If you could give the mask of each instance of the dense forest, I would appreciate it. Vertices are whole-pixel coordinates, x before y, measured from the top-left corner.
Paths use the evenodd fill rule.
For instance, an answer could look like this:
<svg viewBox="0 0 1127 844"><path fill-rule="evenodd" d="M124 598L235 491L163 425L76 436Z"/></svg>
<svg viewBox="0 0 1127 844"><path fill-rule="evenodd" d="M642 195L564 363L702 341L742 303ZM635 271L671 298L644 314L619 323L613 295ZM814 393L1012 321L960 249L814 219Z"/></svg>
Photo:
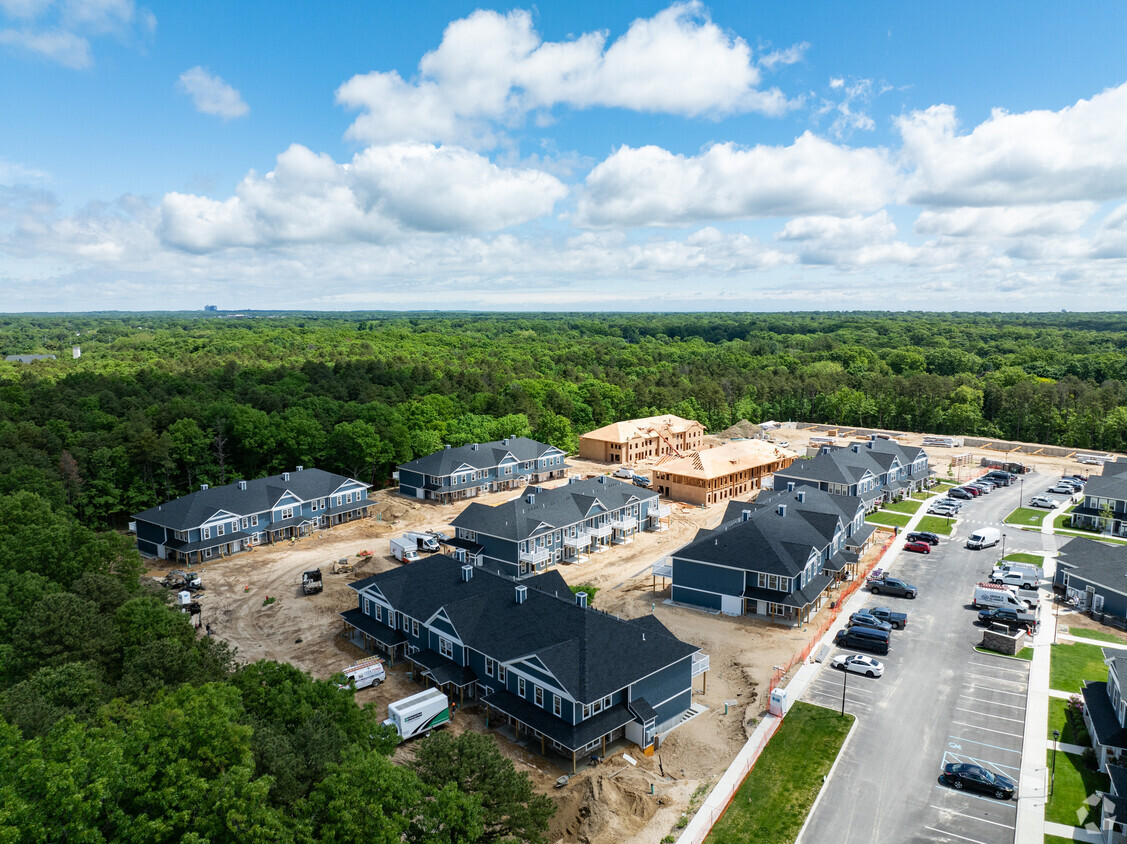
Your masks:
<svg viewBox="0 0 1127 844"><path fill-rule="evenodd" d="M1110 450L1127 449L1127 319L1120 315L748 314L644 315L448 315L382 314L29 316L0 318L3 354L55 354L56 360L0 363L0 841L345 841L402 842L542 841L553 809L485 736L436 734L420 743L412 766L391 764L392 740L373 709L357 707L350 694L288 666L265 662L243 665L222 642L198 634L162 593L142 585L140 559L121 527L132 513L207 483L220 484L300 465L318 466L383 484L396 464L442 446L523 434L573 448L578 434L618 419L669 411L698 419L715 432L738 420L793 419L1003 437Z"/></svg>
<svg viewBox="0 0 1127 844"><path fill-rule="evenodd" d="M128 515L206 483L217 484L310 464L384 485L397 464L441 447L522 434L572 448L578 434L619 419L665 412L696 418L716 432L739 420L799 420L1018 439L1090 449L1127 450L1127 319L1121 314L876 314L854 313L635 315L376 314L92 315L0 318L0 346L5 354L54 353L58 360L0 365L0 494L29 489L92 526L122 526ZM72 345L81 345L82 358L71 359Z"/></svg>

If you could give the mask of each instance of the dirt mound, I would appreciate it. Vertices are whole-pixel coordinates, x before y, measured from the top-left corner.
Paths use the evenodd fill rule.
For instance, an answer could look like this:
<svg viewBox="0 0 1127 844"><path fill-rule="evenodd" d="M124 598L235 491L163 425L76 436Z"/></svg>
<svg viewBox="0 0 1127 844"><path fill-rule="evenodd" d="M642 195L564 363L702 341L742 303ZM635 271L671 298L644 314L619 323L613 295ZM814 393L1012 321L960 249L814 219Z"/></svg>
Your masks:
<svg viewBox="0 0 1127 844"><path fill-rule="evenodd" d="M736 423L730 427L716 435L722 439L745 438L756 438L762 435L762 427L745 419Z"/></svg>
<svg viewBox="0 0 1127 844"><path fill-rule="evenodd" d="M550 833L552 840L574 842L595 842L624 841L643 829L658 809L658 802L649 793L649 787L636 775L629 781L599 777L586 777L574 787L566 787L557 802L559 807L556 816L562 823L560 828L553 828Z"/></svg>

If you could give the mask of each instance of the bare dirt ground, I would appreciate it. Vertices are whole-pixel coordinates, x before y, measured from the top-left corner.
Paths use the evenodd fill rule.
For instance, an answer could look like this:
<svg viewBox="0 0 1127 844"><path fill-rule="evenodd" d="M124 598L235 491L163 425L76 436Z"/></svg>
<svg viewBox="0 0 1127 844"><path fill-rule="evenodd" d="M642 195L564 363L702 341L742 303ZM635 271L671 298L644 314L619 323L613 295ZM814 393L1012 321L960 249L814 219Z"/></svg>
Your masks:
<svg viewBox="0 0 1127 844"><path fill-rule="evenodd" d="M715 615L667 605L668 583L652 579L650 567L692 539L698 529L717 525L725 505L702 508L671 502L672 514L667 531L641 534L631 543L604 551L579 564L559 567L569 584L589 583L600 588L593 606L626 618L653 612L677 636L711 655L706 693L698 677L694 697L709 710L671 733L653 757L646 758L629 743L619 742L598 767L582 768L563 789L552 789L556 778L570 771L570 760L541 756L536 748L516 742L509 728L486 727L484 713L472 706L459 711L450 729L492 732L500 739L499 746L559 806L551 830L552 841L656 843L672 831L695 793L713 784L745 741L766 709L766 691L773 668L803 649L822 618L815 618L808 629L779 627L761 621ZM445 529L466 504L444 505L414 501L387 490L372 494L373 517L316 533L292 543L264 547L197 567L206 588L199 599L203 607L202 621L237 648L241 660L269 659L289 662L323 679L365 654L347 639L338 613L356 606L356 594L347 584L400 564L390 557L388 539L409 529ZM386 704L419 689L407 677L410 665L395 665L382 685L357 692L357 701L386 711ZM1061 474L1088 468L1071 460L1026 455L1015 459ZM783 428L770 435L801 454L815 432ZM320 595L302 596L299 585L302 571L320 567L326 587ZM929 449L937 475L945 478L952 457L968 449ZM571 476L605 474L613 466L570 458ZM346 557L357 566L354 574L332 575L332 561ZM488 504L500 503L518 494L512 490L473 499ZM975 451L974 467L953 470L965 478L979 474L978 457L997 452ZM395 754L398 761L408 760L413 753L408 743ZM900 441L920 445L923 435L905 435ZM148 574L160 577L169 569L153 567ZM639 763L633 767L622 759L627 752ZM364 561L356 555L365 549L373 554ZM653 468L651 463L636 466L642 473Z"/></svg>

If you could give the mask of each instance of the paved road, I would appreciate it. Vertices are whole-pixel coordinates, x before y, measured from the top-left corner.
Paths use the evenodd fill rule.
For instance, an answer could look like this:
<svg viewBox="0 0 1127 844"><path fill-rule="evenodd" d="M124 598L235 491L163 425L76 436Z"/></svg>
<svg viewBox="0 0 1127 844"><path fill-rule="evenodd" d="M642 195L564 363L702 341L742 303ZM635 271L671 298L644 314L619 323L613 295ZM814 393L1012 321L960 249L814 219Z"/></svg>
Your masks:
<svg viewBox="0 0 1127 844"><path fill-rule="evenodd" d="M873 680L849 676L845 708L858 716L858 726L803 835L803 842L966 842L986 844L1013 842L1016 804L951 790L937 783L944 762L975 760L1016 780L1020 765L1028 666L1022 662L978 654L971 648L981 640L982 629L973 624L977 614L970 608L974 583L983 581L1001 554L1001 547L972 552L964 547L967 536L981 526L997 526L1006 533L1006 551L1043 551L1041 534L1004 527L1000 520L1018 504L1019 489L1016 484L965 503L955 532L928 555L901 552L892 573L919 587L918 600L872 596L866 605L883 604L910 614L907 629L893 632L884 678ZM808 689L804 699L826 706L841 707L843 676L826 666ZM1026 475L1025 494L1048 487L1049 474Z"/></svg>

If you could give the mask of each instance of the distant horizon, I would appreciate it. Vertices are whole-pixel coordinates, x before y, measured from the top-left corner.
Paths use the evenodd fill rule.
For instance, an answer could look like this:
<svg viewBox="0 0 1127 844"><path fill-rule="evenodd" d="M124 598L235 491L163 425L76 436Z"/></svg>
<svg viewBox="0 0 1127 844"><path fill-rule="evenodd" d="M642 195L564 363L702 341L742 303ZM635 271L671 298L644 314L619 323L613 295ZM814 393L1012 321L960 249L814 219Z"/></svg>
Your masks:
<svg viewBox="0 0 1127 844"><path fill-rule="evenodd" d="M696 0L502 5L456 0L412 6L299 0L283 3L0 1L0 173L0 289L12 313L195 310L198 303L271 302L284 311L431 310L502 312L783 312L822 309L1052 312L1075 301L1115 303L1127 277L1127 68L1121 59L1127 4L892 3L798 5Z"/></svg>

